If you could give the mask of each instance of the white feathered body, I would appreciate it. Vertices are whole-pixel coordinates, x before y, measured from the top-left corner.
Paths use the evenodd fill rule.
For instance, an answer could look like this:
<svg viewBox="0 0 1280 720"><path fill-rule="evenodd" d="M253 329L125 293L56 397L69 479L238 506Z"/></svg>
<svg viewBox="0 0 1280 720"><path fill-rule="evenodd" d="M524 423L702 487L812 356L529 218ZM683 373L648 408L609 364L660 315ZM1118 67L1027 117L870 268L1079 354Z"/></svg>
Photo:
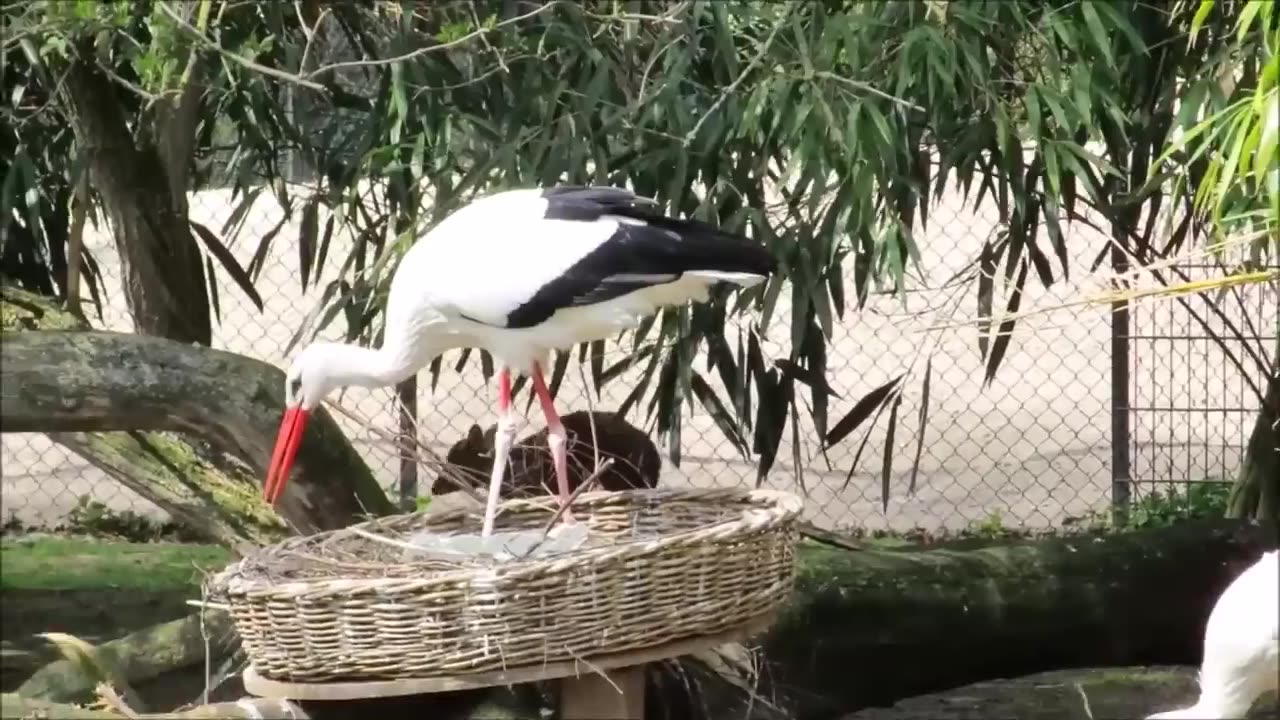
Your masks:
<svg viewBox="0 0 1280 720"><path fill-rule="evenodd" d="M1198 718L1243 718L1254 702L1264 693L1277 689L1280 678L1280 552L1272 549L1236 578L1221 595L1212 610L1205 629L1203 659L1199 675L1200 697L1193 707L1150 715L1149 719Z"/></svg>
<svg viewBox="0 0 1280 720"><path fill-rule="evenodd" d="M548 200L539 189L507 191L480 198L447 217L411 247L402 260L390 288L385 338L416 338L417 347L400 349L417 357L420 364L449 348L476 347L487 349L500 362L519 372L527 372L533 362L543 362L551 351L610 336L632 327L664 306L706 300L710 285L728 281L747 288L765 279L763 274L710 267L662 276L652 273L628 277L624 272L607 279L616 282L636 282L636 289L604 301L557 308L550 316L535 325L514 328L507 323L510 316L549 283L614 236L623 225L646 226L645 221L608 213L593 221L547 218Z"/></svg>

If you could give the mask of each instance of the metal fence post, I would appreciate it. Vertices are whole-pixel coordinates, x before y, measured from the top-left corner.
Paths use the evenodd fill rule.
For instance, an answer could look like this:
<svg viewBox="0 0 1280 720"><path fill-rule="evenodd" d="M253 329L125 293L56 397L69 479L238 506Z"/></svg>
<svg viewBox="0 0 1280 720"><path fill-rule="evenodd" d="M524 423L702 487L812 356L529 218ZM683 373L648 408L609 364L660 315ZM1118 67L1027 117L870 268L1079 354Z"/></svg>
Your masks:
<svg viewBox="0 0 1280 720"><path fill-rule="evenodd" d="M1131 358L1129 304L1127 298L1111 303L1111 411L1112 519L1118 526L1127 521L1131 496L1130 418L1130 368ZM1112 268L1118 277L1127 272L1129 265L1124 248L1113 239L1111 254Z"/></svg>
<svg viewBox="0 0 1280 720"><path fill-rule="evenodd" d="M418 493L418 468L416 448L417 390L416 375L396 386L399 403L399 434L402 439L407 439L399 449L399 504L402 511L409 512L415 510Z"/></svg>

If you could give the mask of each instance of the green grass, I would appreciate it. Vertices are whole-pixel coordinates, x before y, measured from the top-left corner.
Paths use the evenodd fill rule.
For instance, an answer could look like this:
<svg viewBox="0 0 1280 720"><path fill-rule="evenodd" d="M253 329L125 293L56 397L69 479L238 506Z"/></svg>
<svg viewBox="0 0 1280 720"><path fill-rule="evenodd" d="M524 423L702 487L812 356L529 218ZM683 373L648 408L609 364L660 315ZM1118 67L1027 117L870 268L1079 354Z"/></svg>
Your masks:
<svg viewBox="0 0 1280 720"><path fill-rule="evenodd" d="M169 543L134 543L116 540L39 536L0 539L0 590L98 590L109 589L159 592L198 588L204 571L211 572L221 569L234 559L230 552L218 546Z"/></svg>

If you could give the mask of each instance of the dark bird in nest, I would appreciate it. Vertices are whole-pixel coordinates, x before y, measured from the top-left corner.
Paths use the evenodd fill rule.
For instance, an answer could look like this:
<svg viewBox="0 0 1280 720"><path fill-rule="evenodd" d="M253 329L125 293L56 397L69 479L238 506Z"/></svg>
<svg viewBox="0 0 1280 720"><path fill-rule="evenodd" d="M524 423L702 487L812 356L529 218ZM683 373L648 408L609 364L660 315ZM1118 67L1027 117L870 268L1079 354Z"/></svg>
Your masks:
<svg viewBox="0 0 1280 720"><path fill-rule="evenodd" d="M662 464L659 451L647 434L615 413L576 411L563 415L561 419L567 435L567 467L570 493L577 488L596 470L595 448L599 450L599 462L611 457L613 462L601 475L594 489L616 491L637 488L652 488L657 485ZM529 497L550 493L555 486L555 469L548 451L548 431L544 429L516 443L510 453L502 491L506 496ZM472 424L465 438L453 445L446 455L446 462L455 470L475 477L479 485L492 473L496 424L483 432L477 424ZM438 475L432 486L432 495L441 495L458 490L455 479ZM592 422L594 418L596 444L592 445Z"/></svg>

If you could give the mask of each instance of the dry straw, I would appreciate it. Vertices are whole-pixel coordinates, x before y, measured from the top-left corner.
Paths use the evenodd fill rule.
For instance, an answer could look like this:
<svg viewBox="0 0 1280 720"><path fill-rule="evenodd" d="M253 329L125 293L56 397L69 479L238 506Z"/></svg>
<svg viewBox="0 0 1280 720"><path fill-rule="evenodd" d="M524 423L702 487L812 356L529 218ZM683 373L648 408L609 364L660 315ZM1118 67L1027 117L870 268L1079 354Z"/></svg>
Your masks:
<svg viewBox="0 0 1280 720"><path fill-rule="evenodd" d="M340 530L285 541L235 563L211 580L211 593L227 605L250 661L263 678L294 682L442 677L517 668L636 650L727 631L778 609L792 588L800 500L791 494L770 490L714 489L660 489L585 493L573 502L574 517L589 527L588 541L576 550L521 560L467 559L439 556L406 560L406 538L424 529L437 533L479 532L480 518L472 511L422 512L378 519ZM512 499L501 506L497 530L542 530L556 510L554 502Z"/></svg>

